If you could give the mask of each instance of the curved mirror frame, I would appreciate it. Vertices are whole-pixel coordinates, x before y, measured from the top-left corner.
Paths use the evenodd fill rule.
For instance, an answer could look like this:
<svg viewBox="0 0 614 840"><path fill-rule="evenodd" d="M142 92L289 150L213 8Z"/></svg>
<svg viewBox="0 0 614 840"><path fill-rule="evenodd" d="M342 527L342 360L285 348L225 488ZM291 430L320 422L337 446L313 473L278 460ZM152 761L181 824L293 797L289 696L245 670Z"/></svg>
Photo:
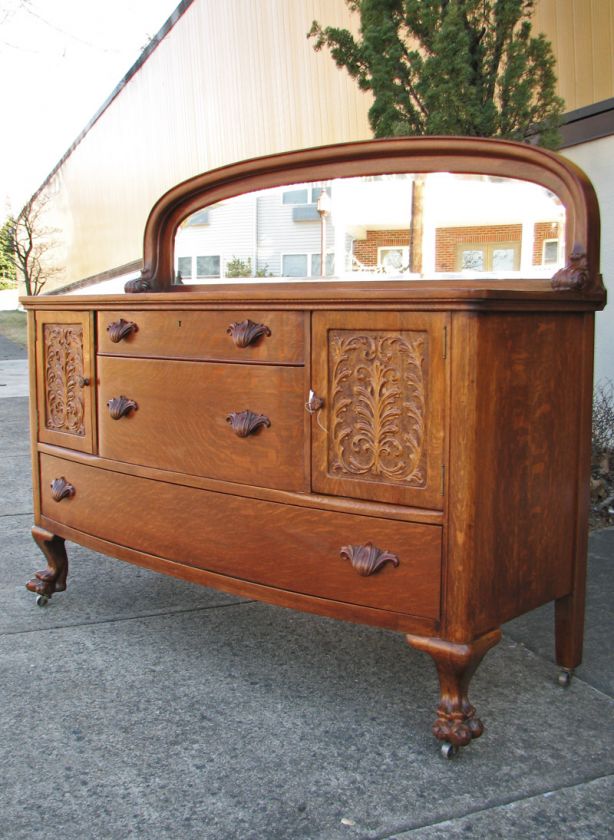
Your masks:
<svg viewBox="0 0 614 840"><path fill-rule="evenodd" d="M334 145L285 153L244 161L204 173L178 185L163 196L153 208L146 225L144 245L144 266L140 279L125 284L127 292L168 291L199 288L195 286L175 286L175 235L181 224L193 214L240 195L298 184L317 184L337 179L410 174L445 173L513 179L539 185L557 196L564 208L565 218L562 240L565 244L564 267L558 270L549 282L553 292L570 291L583 297L602 298L604 291L598 268L599 242L599 212L594 190L583 172L568 161L553 153L524 144L501 140L443 137L416 137L379 140ZM476 281L472 278L466 281L455 279L454 284Z"/></svg>

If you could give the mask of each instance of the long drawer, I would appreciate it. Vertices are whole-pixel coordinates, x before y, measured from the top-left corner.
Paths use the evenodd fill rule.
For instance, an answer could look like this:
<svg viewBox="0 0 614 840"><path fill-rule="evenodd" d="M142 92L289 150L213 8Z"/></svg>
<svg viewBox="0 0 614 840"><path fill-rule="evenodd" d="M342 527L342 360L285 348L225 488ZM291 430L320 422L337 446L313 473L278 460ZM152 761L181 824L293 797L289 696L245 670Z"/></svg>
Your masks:
<svg viewBox="0 0 614 840"><path fill-rule="evenodd" d="M306 423L304 367L251 365L108 357L100 356L98 360L99 394L99 452L102 457L164 469L261 486L300 491L308 489L305 466ZM123 396L137 404L120 418L112 416L109 403ZM239 436L247 430L238 416L246 411L268 419L245 436Z"/></svg>
<svg viewBox="0 0 614 840"><path fill-rule="evenodd" d="M123 474L46 455L40 455L43 516L102 539L174 561L274 587L348 603L374 607L437 620L440 607L441 527L300 507L218 493ZM398 566L390 560L372 574L361 575L341 548L369 543L398 557ZM51 483L61 477L73 487L58 503L52 496Z"/></svg>
<svg viewBox="0 0 614 840"><path fill-rule="evenodd" d="M300 364L304 363L305 313L290 311L182 311L128 311L103 311L98 313L98 352L108 354L160 358L180 358L282 364Z"/></svg>

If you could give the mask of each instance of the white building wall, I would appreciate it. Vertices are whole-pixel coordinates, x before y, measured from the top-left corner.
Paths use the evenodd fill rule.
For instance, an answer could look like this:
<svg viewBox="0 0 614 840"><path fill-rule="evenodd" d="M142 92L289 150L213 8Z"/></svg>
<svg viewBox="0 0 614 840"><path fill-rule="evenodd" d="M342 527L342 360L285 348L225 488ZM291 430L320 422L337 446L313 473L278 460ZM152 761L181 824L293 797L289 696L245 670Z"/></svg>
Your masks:
<svg viewBox="0 0 614 840"><path fill-rule="evenodd" d="M596 190L601 212L601 269L610 300L604 311L597 313L596 328L595 383L607 379L614 380L614 135L572 147L563 151L564 156L571 160L583 169L591 180Z"/></svg>

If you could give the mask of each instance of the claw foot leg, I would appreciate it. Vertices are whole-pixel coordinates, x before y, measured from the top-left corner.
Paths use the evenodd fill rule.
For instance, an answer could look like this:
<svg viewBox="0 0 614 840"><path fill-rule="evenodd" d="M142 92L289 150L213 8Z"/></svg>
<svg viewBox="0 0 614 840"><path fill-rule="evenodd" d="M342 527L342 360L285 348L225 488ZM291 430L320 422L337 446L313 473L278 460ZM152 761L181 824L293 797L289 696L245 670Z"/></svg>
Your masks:
<svg viewBox="0 0 614 840"><path fill-rule="evenodd" d="M65 591L68 569L68 561L65 546L65 540L35 525L32 529L32 536L47 560L47 567L43 570L36 572L34 578L25 584L27 589L39 596L39 604L43 604L56 592Z"/></svg>
<svg viewBox="0 0 614 840"><path fill-rule="evenodd" d="M468 689L470 681L485 654L500 640L501 631L497 629L486 634L467 644L458 644L440 639L407 635L407 641L413 647L429 654L433 659L438 671L440 686L440 701L437 712L437 717L433 726L433 735L445 745L450 744L455 749L466 745L483 733L484 727L468 698Z"/></svg>

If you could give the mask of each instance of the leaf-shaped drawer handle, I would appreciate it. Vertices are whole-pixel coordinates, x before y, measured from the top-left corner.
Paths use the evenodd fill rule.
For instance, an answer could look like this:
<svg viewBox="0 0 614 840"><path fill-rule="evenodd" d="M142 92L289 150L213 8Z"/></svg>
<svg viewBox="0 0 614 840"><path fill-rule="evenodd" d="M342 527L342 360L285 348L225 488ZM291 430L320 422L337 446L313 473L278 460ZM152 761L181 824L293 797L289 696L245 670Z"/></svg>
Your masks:
<svg viewBox="0 0 614 840"><path fill-rule="evenodd" d="M117 343L138 331L137 323L120 318L119 321L112 322L106 327L110 339L112 342Z"/></svg>
<svg viewBox="0 0 614 840"><path fill-rule="evenodd" d="M271 336L271 331L269 327L263 324L254 322L249 319L243 321L230 324L226 331L232 338L236 346L240 348L244 348L254 343L262 336Z"/></svg>
<svg viewBox="0 0 614 840"><path fill-rule="evenodd" d="M63 477L58 477L50 483L52 497L54 501L59 502L65 498L69 498L75 495L75 487L71 484Z"/></svg>
<svg viewBox="0 0 614 840"><path fill-rule="evenodd" d="M266 416L261 414L257 414L249 410L241 412L231 412L225 419L230 425L235 434L240 437L246 437L255 432L262 427L270 427L271 423L270 419Z"/></svg>
<svg viewBox="0 0 614 840"><path fill-rule="evenodd" d="M394 567L398 567L400 562L397 555L389 551L383 550L369 542L363 545L348 545L341 548L340 554L342 559L349 560L352 564L353 568L362 576L368 576L377 572L388 562L392 563Z"/></svg>
<svg viewBox="0 0 614 840"><path fill-rule="evenodd" d="M107 404L111 418L117 420L128 415L131 411L139 409L135 401L124 396L120 395L121 396L110 399Z"/></svg>

